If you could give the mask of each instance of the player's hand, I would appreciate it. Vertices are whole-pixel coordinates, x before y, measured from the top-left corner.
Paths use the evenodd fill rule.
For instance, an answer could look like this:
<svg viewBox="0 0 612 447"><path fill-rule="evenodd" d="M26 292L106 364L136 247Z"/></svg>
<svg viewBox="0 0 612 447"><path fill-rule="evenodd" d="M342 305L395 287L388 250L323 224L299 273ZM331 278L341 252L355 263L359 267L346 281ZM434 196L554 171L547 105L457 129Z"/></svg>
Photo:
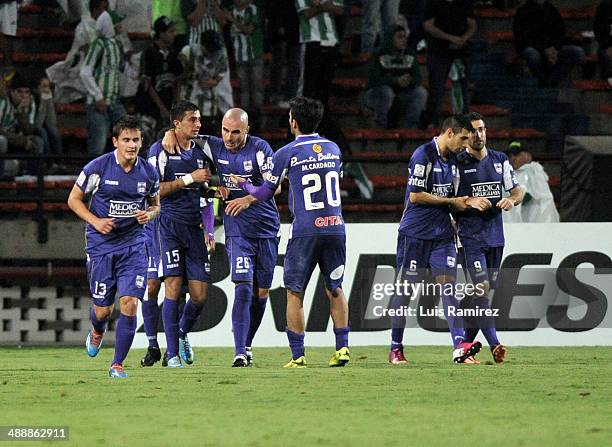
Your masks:
<svg viewBox="0 0 612 447"><path fill-rule="evenodd" d="M180 154L181 151L174 130L170 129L170 130L166 131L162 140L162 145L164 149L171 154Z"/></svg>
<svg viewBox="0 0 612 447"><path fill-rule="evenodd" d="M511 210L514 206L514 202L510 199L508 198L502 198L496 205L497 207L507 211Z"/></svg>
<svg viewBox="0 0 612 447"><path fill-rule="evenodd" d="M469 207L467 203L467 201L469 197L467 196L463 196L461 197L457 197L452 199L451 204L452 207L456 210L461 212L467 210Z"/></svg>
<svg viewBox="0 0 612 447"><path fill-rule="evenodd" d="M230 174L230 179L232 183L239 186L241 185L247 181L245 178L238 176L234 174Z"/></svg>
<svg viewBox="0 0 612 447"><path fill-rule="evenodd" d="M112 218L98 218L93 224L94 228L100 233L105 235L109 233L115 228L114 219Z"/></svg>
<svg viewBox="0 0 612 447"><path fill-rule="evenodd" d="M144 225L148 223L151 220L150 213L144 210L139 210L134 213L134 216L137 220L139 224Z"/></svg>
<svg viewBox="0 0 612 447"><path fill-rule="evenodd" d="M204 241L209 254L211 254L215 252L216 247L216 243L214 238L214 234L209 234L205 231Z"/></svg>
<svg viewBox="0 0 612 447"><path fill-rule="evenodd" d="M215 192L215 198L225 200L229 197L230 189L224 186L218 186Z"/></svg>
<svg viewBox="0 0 612 447"><path fill-rule="evenodd" d="M471 197L467 199L466 204L470 207L482 212L492 207L491 203L488 199L479 197Z"/></svg>
<svg viewBox="0 0 612 447"><path fill-rule="evenodd" d="M201 168L196 170L192 172L191 171L191 175L195 183L204 183L210 180L212 176L211 171L207 168Z"/></svg>
<svg viewBox="0 0 612 447"><path fill-rule="evenodd" d="M103 113L105 113L107 109L107 105L104 99L100 100L95 102L95 108L98 112Z"/></svg>
<svg viewBox="0 0 612 447"><path fill-rule="evenodd" d="M247 196L239 198L226 202L225 214L235 217L239 215L243 211L249 208L251 203Z"/></svg>

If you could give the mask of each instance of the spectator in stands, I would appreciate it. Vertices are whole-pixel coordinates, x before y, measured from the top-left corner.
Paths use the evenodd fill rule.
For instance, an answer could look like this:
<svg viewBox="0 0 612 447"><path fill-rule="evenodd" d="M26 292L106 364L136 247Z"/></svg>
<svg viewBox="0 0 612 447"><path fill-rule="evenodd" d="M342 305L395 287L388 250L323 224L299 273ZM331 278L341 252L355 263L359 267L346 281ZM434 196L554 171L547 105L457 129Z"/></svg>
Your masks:
<svg viewBox="0 0 612 447"><path fill-rule="evenodd" d="M548 183L549 178L540 163L533 161L533 157L531 153L528 149L524 148L520 142L514 141L509 144L510 161L514 169L518 183L524 188L524 198L521 204L516 206L507 213L504 213L504 222L552 223L559 222L559 214L555 205L553 196Z"/></svg>
<svg viewBox="0 0 612 447"><path fill-rule="evenodd" d="M466 113L469 107L468 92L469 68L469 52L470 40L476 31L477 27L471 0L430 0L426 5L423 27L427 37L427 64L429 84L429 94L426 109L423 115L422 127L432 127L438 124L440 111L445 90L445 83L448 78L451 67L456 60L460 60L465 69L465 75L460 80L463 108L462 112Z"/></svg>
<svg viewBox="0 0 612 447"><path fill-rule="evenodd" d="M181 2L164 0L152 0L152 21L153 25L157 19L164 16L171 20L174 23L176 35L174 43L174 48L177 53L186 45L188 45L189 33L189 28L187 23L182 14L181 7Z"/></svg>
<svg viewBox="0 0 612 447"><path fill-rule="evenodd" d="M81 79L88 92L86 109L87 115L87 147L89 155L99 155L104 152L110 132L111 125L126 114L126 110L120 100L120 72L124 56L122 47L116 37L115 25L119 24L122 18L105 10L96 21L96 29L98 36L89 47L80 70Z"/></svg>
<svg viewBox="0 0 612 447"><path fill-rule="evenodd" d="M214 31L221 37L219 40L225 59L228 60L228 55L223 36L223 28L227 22L226 14L220 5L220 0L181 0L181 9L183 16L190 26L189 37L189 45L198 47L202 33L206 31ZM230 72L229 64L226 64L226 69L221 76L221 81L214 88L215 92L216 101L220 111L224 113L234 106L232 88L230 82Z"/></svg>
<svg viewBox="0 0 612 447"><path fill-rule="evenodd" d="M63 155L63 147L62 142L57 125L57 118L51 84L48 78L44 77L39 80L37 88L37 97L38 101L35 119L33 124L36 129L41 129L42 136L45 140L45 146L49 148L49 153L59 155ZM62 160L57 160L57 163L50 164L54 170L64 170L65 166Z"/></svg>
<svg viewBox="0 0 612 447"><path fill-rule="evenodd" d="M249 0L234 0L233 5L227 13L227 19L231 24L231 32L237 76L240 81L240 107L248 112L252 131L256 131L259 127L262 113L264 97L264 90L262 85L264 64L263 57L263 38L258 7Z"/></svg>
<svg viewBox="0 0 612 447"><path fill-rule="evenodd" d="M421 51L426 47L423 26L426 0L403 0L400 2L399 13L405 17L408 25L409 33L410 31L408 46L416 51Z"/></svg>
<svg viewBox="0 0 612 447"><path fill-rule="evenodd" d="M55 85L55 98L57 102L68 103L75 101L85 96L87 91L80 78L80 69L89 45L94 41L97 36L96 27L96 20L102 13L108 9L108 0L90 0L89 4L89 8L82 16L80 21L75 30L75 35L70 49L64 61L58 62L46 69L47 78Z"/></svg>
<svg viewBox="0 0 612 447"><path fill-rule="evenodd" d="M361 45L362 53L371 54L375 50L377 41L381 47L384 32L397 23L398 17L400 0L362 0L363 8L362 22Z"/></svg>
<svg viewBox="0 0 612 447"><path fill-rule="evenodd" d="M412 128L418 124L421 113L424 109L427 98L427 91L421 84L419 65L414 52L407 48L408 33L403 27L396 25L385 34L380 50L376 51L370 61L368 87L365 97L365 105L374 111L374 125L381 128L396 127ZM392 116L397 117L397 123L388 119Z"/></svg>
<svg viewBox="0 0 612 447"><path fill-rule="evenodd" d="M197 105L202 117L202 132L214 135L220 126L220 118L222 114L219 105L219 99L215 88L220 83L227 72L228 62L221 40L221 35L213 30L209 30L202 33L198 45L189 45L183 48L178 58L183 64L186 81L181 87L180 97Z"/></svg>
<svg viewBox="0 0 612 447"><path fill-rule="evenodd" d="M13 43L12 39L16 36L17 28L17 0L0 0L0 50L4 56L4 64L8 66L12 65L13 47Z"/></svg>
<svg viewBox="0 0 612 447"><path fill-rule="evenodd" d="M343 0L295 0L300 22L300 42L305 46L302 70L303 84L303 96L318 99L327 107L331 86L333 79L338 56L339 38L333 17L343 13Z"/></svg>
<svg viewBox="0 0 612 447"><path fill-rule="evenodd" d="M594 31L598 46L598 51L601 68L601 74L602 78L607 79L612 88L612 0L603 0L598 6L596 12L594 24Z"/></svg>
<svg viewBox="0 0 612 447"><path fill-rule="evenodd" d="M526 0L524 4L517 9L513 24L513 31L517 52L525 59L530 70L537 79L541 87L555 87L567 77L572 67L581 63L584 57L583 49L575 45L565 45L565 26L559 11L553 4L546 0Z"/></svg>
<svg viewBox="0 0 612 447"><path fill-rule="evenodd" d="M301 68L300 53L300 40L299 21L294 0L279 0L275 2L263 2L266 19L266 37L271 46L273 62L270 66L270 102L285 108L289 108L288 100L297 96ZM283 71L285 71L285 79L283 84Z"/></svg>
<svg viewBox="0 0 612 447"><path fill-rule="evenodd" d="M175 23L165 16L161 16L155 21L153 29L154 32L152 42L142 56L141 72L142 80L139 89L137 107L140 113L155 118L157 128L170 124L170 115L169 111L172 105L178 98L178 88L177 81L183 70L182 65L174 48L174 42L176 34Z"/></svg>

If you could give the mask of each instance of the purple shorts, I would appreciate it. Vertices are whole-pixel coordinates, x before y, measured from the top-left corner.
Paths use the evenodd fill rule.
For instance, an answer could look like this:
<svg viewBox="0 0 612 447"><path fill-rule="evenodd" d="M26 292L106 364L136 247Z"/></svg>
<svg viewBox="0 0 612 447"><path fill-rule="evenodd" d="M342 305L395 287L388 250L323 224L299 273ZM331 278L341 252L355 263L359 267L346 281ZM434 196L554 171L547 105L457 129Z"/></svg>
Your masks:
<svg viewBox="0 0 612 447"><path fill-rule="evenodd" d="M268 289L271 287L277 259L279 238L257 238L235 237L226 237L226 248L229 260L231 272L231 280L236 283L241 282L253 283L255 279L258 287L264 289Z"/></svg>

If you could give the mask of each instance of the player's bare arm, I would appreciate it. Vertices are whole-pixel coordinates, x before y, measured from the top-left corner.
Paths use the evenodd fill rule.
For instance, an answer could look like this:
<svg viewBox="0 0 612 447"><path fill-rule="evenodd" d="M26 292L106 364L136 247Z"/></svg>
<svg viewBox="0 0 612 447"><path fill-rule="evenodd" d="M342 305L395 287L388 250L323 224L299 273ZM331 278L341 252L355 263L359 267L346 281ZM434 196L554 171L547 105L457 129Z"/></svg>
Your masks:
<svg viewBox="0 0 612 447"><path fill-rule="evenodd" d="M159 215L160 211L160 198L158 194L157 196L153 197L147 197L147 205L148 205L146 210L139 210L133 215L137 220L139 224L143 225L154 219Z"/></svg>
<svg viewBox="0 0 612 447"><path fill-rule="evenodd" d="M480 197L471 197L467 199L466 204L467 202L468 207L476 209L481 212L486 210L492 207L491 203L488 199Z"/></svg>
<svg viewBox="0 0 612 447"><path fill-rule="evenodd" d="M425 192L410 192L410 202L414 204L430 205L437 206L449 206L453 207L456 211L465 211L468 207L467 202L468 196L448 198L441 197Z"/></svg>
<svg viewBox="0 0 612 447"><path fill-rule="evenodd" d="M70 194L67 203L71 210L80 218L95 228L100 234L109 234L115 227L113 218L99 218L89 211L84 201L85 195L79 187L75 185Z"/></svg>
<svg viewBox="0 0 612 447"><path fill-rule="evenodd" d="M213 176L208 168L200 168L178 179L170 181L162 182L160 184L160 194L162 198L177 192L194 183L205 183Z"/></svg>
<svg viewBox="0 0 612 447"><path fill-rule="evenodd" d="M511 210L514 206L518 205L522 202L524 195L523 187L517 186L511 190L511 197L503 198L497 203L497 207L507 211Z"/></svg>

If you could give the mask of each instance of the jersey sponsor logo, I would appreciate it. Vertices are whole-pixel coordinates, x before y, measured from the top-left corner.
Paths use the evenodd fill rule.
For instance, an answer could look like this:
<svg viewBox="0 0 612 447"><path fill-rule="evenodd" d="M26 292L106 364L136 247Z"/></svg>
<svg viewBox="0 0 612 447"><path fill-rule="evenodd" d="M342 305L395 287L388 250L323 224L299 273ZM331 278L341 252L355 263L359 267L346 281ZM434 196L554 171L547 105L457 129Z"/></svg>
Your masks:
<svg viewBox="0 0 612 447"><path fill-rule="evenodd" d="M110 217L133 217L136 211L140 209L140 202L121 201L117 201L111 200L110 203L108 215Z"/></svg>
<svg viewBox="0 0 612 447"><path fill-rule="evenodd" d="M86 179L87 175L82 171L79 175L76 181L76 184L80 187L82 187Z"/></svg>
<svg viewBox="0 0 612 447"><path fill-rule="evenodd" d="M503 172L503 168L501 163L494 163L494 167L496 172L499 174L501 174Z"/></svg>
<svg viewBox="0 0 612 447"><path fill-rule="evenodd" d="M445 198L450 196L453 188L452 184L433 184L431 194L439 197L443 197Z"/></svg>
<svg viewBox="0 0 612 447"><path fill-rule="evenodd" d="M335 154L330 153L326 154L320 153L322 154L317 154L317 157L311 156L303 160L299 160L298 157L292 157L290 161L290 167L291 167L325 161L340 160L340 156Z"/></svg>
<svg viewBox="0 0 612 447"><path fill-rule="evenodd" d="M138 193L143 194L146 192L146 182L137 182L137 189Z"/></svg>
<svg viewBox="0 0 612 447"><path fill-rule="evenodd" d="M231 181L230 174L222 174L223 176L223 184L228 188L232 190L242 190L242 188L238 185ZM252 175L248 174L249 175L241 175L241 177L246 178L246 180L250 183L252 183L252 178L251 180Z"/></svg>
<svg viewBox="0 0 612 447"><path fill-rule="evenodd" d="M501 186L500 182L486 182L480 183L472 184L472 197L495 198L501 198Z"/></svg>
<svg viewBox="0 0 612 447"><path fill-rule="evenodd" d="M246 172L247 171L252 171L253 169L253 167L252 160L246 160L244 161L243 162L243 166Z"/></svg>
<svg viewBox="0 0 612 447"><path fill-rule="evenodd" d="M414 171L414 175L418 177L423 177L425 174L425 166L420 164L415 164Z"/></svg>
<svg viewBox="0 0 612 447"><path fill-rule="evenodd" d="M117 186L119 185L119 181L113 180L105 180L105 182L104 183L108 185L113 185Z"/></svg>
<svg viewBox="0 0 612 447"><path fill-rule="evenodd" d="M275 184L279 181L279 177L277 176L275 176L270 173L267 174L266 180L270 182Z"/></svg>
<svg viewBox="0 0 612 447"><path fill-rule="evenodd" d="M321 145L315 143L312 147L313 152L317 153L315 154L319 154L321 153L323 149Z"/></svg>
<svg viewBox="0 0 612 447"><path fill-rule="evenodd" d="M414 177L411 176L408 181L408 185L411 186L421 187L424 188L426 187L426 183L425 179L418 179Z"/></svg>
<svg viewBox="0 0 612 447"><path fill-rule="evenodd" d="M334 226L343 225L343 221L341 216L337 215L331 215L333 216L329 216L317 217L314 222L315 226L319 228L331 226Z"/></svg>
<svg viewBox="0 0 612 447"><path fill-rule="evenodd" d="M221 164L228 165L229 165L230 162L227 160L218 159L217 161Z"/></svg>
<svg viewBox="0 0 612 447"><path fill-rule="evenodd" d="M468 169L464 170L464 173L473 173L477 172L477 169L475 168L473 169Z"/></svg>

